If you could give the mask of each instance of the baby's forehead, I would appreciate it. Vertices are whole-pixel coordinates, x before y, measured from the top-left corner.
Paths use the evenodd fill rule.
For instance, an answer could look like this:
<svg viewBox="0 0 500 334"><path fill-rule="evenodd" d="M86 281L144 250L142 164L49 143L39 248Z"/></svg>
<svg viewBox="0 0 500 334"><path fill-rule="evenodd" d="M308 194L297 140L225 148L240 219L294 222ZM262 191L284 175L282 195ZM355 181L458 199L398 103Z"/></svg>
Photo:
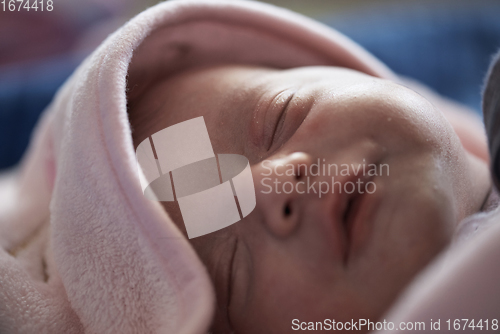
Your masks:
<svg viewBox="0 0 500 334"><path fill-rule="evenodd" d="M255 103L262 86L266 81L264 74L270 70L261 68L244 66L231 66L207 67L184 72L171 77L164 78L154 83L141 95L128 102L128 109L129 117L133 131L134 141L137 144L153 133L171 125L196 117L201 116L210 119L215 119L219 122L228 121L235 112L250 112L249 108Z"/></svg>

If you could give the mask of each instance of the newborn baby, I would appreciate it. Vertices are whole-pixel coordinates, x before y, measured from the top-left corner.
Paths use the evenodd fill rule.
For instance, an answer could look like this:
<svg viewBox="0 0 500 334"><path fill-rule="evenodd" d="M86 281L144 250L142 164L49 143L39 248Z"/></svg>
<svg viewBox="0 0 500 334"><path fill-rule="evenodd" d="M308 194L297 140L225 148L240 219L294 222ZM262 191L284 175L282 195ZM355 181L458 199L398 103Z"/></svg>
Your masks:
<svg viewBox="0 0 500 334"><path fill-rule="evenodd" d="M218 231L190 240L209 272L216 290L217 308L212 330L216 333L284 333L290 331L293 319L350 321L354 319L379 319L411 279L449 244L458 222L481 209L490 192L491 185L486 162L466 151L450 123L434 105L411 89L352 70L336 67L304 67L282 70L253 66L226 65L198 68L158 81L143 94L129 102L129 115L135 147L152 134L167 127L203 115L215 153L243 154L250 162L256 190L257 205L254 211L241 221ZM319 160L324 164L353 166L349 173L334 175L341 184L356 181L363 185L371 181L373 191L333 192L320 196L315 192L270 191L263 181L264 177L295 184L309 178L311 182L331 179L328 175L310 176L306 170ZM391 172L360 176L353 171L362 164L377 166L386 165ZM177 202L162 202L164 207L181 230L185 229ZM285 166L297 166L292 173L283 173Z"/></svg>
<svg viewBox="0 0 500 334"><path fill-rule="evenodd" d="M160 333L193 334L206 333L210 326L215 333L288 333L310 322L349 322L358 319L406 321L459 318L490 319L498 316L499 247L500 229L488 234L492 238L463 246L455 264L430 275L428 280L413 279L421 272L433 267L443 250L447 250L455 230L473 217L480 218L490 195L487 147L482 125L455 104L397 76L366 51L336 31L292 12L255 1L212 0L174 0L160 3L138 15L113 34L82 63L62 87L42 117L19 171L0 179L0 333ZM161 129L203 116L215 153L241 154L249 160L256 193L256 208L244 219L223 229L188 240L178 202L154 202L144 195L134 149L144 140ZM309 189L308 184L333 184L329 191ZM493 132L497 131L496 113L492 113ZM492 155L496 171L500 170L496 153ZM323 166L341 166L325 173ZM500 104L489 98L491 110ZM458 308L464 313L445 313ZM422 289L413 289L417 280ZM486 96L495 96L496 88Z"/></svg>

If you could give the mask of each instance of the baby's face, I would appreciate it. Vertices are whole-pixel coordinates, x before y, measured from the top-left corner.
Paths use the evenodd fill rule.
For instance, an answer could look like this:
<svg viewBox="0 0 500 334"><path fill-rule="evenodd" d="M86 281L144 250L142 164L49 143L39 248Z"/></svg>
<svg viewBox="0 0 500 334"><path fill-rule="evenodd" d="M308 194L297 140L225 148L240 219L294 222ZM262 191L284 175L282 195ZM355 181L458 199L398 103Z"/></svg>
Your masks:
<svg viewBox="0 0 500 334"><path fill-rule="evenodd" d="M199 116L204 117L215 153L232 153L245 155L251 163L258 206L241 221L219 231L190 240L213 278L217 296L217 311L213 327L215 332L258 333L282 333L291 331L293 320L308 321L367 319L378 319L402 289L448 242L457 220L478 210L485 195L487 179L475 176L488 174L485 166L475 163L464 151L451 126L432 105L416 93L399 85L350 70L331 67L310 67L282 70L237 66L224 66L187 72L157 84L138 100L130 102L130 115L136 145L148 136L168 126ZM183 231L182 219L177 204L164 202L165 208ZM338 166L338 172L321 169L329 165ZM308 168L320 159L320 169ZM315 182L315 190L307 186ZM343 164L350 166L347 173ZM337 184L332 187L332 176Z"/></svg>

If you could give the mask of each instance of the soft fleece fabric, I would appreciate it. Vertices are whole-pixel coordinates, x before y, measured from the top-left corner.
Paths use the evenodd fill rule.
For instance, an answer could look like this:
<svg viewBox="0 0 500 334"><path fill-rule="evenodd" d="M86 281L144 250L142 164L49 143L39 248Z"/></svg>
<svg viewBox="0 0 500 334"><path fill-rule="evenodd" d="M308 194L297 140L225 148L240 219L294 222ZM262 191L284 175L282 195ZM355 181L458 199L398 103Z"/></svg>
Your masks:
<svg viewBox="0 0 500 334"><path fill-rule="evenodd" d="M159 203L147 200L141 192L127 111L127 101L141 94L155 78L203 64L238 63L266 65L281 68L309 65L333 65L351 68L376 76L396 80L396 76L382 64L350 40L333 30L304 17L269 5L248 1L173 0L153 7L140 14L112 35L91 55L85 60L60 90L44 114L19 170L0 178L0 333L205 333L209 327L214 308L214 294L208 275L193 249L172 222Z"/></svg>

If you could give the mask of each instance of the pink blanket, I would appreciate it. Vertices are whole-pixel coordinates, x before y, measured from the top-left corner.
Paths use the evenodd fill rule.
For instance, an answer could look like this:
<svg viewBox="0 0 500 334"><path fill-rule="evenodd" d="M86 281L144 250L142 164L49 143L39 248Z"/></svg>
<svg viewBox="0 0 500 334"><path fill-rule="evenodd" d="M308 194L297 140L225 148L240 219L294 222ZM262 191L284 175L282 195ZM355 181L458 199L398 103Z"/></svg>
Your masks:
<svg viewBox="0 0 500 334"><path fill-rule="evenodd" d="M332 65L348 67L379 77L397 79L387 68L357 45L337 32L302 16L269 5L248 1L172 0L146 10L109 37L81 65L60 90L41 120L19 170L0 178L0 333L205 333L209 327L214 307L214 294L207 272L193 250L158 202L150 201L142 195L127 113L127 99L137 96L157 77L202 64L238 63L257 64L283 68L310 65Z"/></svg>

